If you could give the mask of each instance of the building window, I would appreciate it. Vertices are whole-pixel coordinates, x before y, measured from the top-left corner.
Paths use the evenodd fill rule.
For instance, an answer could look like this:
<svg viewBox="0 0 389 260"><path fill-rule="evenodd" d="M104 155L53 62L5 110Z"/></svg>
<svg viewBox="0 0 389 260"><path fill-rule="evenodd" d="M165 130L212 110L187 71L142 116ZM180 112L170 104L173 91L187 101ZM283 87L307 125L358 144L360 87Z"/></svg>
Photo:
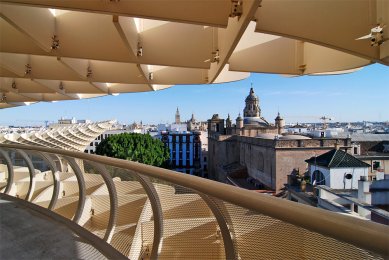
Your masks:
<svg viewBox="0 0 389 260"><path fill-rule="evenodd" d="M95 142L95 146L97 147L98 146L98 142Z"/></svg>
<svg viewBox="0 0 389 260"><path fill-rule="evenodd" d="M378 161L374 161L373 164L373 170L378 170L380 167L380 162Z"/></svg>
<svg viewBox="0 0 389 260"><path fill-rule="evenodd" d="M322 172L318 170L316 170L313 172L312 179L312 183L315 185L325 185L325 178Z"/></svg>
<svg viewBox="0 0 389 260"><path fill-rule="evenodd" d="M358 154L358 148L356 147L354 147L354 154Z"/></svg>

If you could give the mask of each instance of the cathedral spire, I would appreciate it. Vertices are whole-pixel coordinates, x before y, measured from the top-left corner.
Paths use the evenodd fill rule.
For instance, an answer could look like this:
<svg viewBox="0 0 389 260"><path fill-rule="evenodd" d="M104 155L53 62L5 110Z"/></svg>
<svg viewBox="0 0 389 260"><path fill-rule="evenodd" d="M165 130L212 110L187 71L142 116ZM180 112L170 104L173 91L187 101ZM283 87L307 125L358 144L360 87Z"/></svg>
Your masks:
<svg viewBox="0 0 389 260"><path fill-rule="evenodd" d="M177 108L175 116L175 122L176 124L180 124L181 120L180 119L180 115L178 107Z"/></svg>
<svg viewBox="0 0 389 260"><path fill-rule="evenodd" d="M232 121L230 117L230 115L228 112L228 116L226 120L226 126L227 128L231 128L232 126Z"/></svg>

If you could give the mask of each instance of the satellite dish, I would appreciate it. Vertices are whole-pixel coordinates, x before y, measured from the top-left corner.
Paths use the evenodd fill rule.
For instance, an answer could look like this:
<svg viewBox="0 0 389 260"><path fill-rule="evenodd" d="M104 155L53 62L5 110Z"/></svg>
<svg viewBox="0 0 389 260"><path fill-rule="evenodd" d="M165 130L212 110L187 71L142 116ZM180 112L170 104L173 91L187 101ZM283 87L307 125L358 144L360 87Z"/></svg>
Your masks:
<svg viewBox="0 0 389 260"><path fill-rule="evenodd" d="M352 179L352 174L351 173L347 173L345 176L345 178L349 180Z"/></svg>

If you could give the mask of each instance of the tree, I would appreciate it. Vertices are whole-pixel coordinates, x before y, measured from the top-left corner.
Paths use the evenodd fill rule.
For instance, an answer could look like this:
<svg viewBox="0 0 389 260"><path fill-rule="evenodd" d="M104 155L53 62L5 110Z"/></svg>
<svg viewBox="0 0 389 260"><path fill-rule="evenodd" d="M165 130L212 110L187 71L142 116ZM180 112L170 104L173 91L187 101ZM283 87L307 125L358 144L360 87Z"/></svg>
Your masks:
<svg viewBox="0 0 389 260"><path fill-rule="evenodd" d="M112 135L105 139L97 146L96 150L96 154L111 157L128 160L135 161L142 163L159 167L165 167L166 169L168 159L170 158L169 149L165 146L161 140L152 138L149 134L127 133L122 133L120 134Z"/></svg>

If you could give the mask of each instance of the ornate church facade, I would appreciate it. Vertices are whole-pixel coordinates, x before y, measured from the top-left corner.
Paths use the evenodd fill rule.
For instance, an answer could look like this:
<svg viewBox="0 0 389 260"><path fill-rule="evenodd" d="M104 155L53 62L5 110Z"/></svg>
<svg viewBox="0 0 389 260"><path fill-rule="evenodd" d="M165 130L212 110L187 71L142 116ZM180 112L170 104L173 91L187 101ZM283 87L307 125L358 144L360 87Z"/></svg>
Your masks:
<svg viewBox="0 0 389 260"><path fill-rule="evenodd" d="M218 132L221 134L232 135L249 136L253 137L259 134L269 133L272 134L281 134L284 124L282 119L279 114L275 120L275 124L270 124L265 118L261 116L261 111L259 98L255 93L253 88L251 87L249 94L245 100L245 107L243 111L243 119L239 113L234 124L229 114L226 120L220 118L218 114L213 115L213 116L208 122L208 131L213 132Z"/></svg>

